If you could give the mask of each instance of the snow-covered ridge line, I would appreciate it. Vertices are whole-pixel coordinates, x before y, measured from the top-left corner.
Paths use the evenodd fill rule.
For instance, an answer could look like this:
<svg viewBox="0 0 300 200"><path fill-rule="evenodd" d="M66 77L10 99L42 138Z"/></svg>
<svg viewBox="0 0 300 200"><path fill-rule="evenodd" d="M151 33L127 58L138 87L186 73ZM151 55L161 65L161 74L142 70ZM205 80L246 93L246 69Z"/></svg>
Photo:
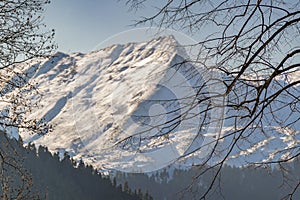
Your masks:
<svg viewBox="0 0 300 200"><path fill-rule="evenodd" d="M30 117L43 119L48 122L53 126L53 131L45 135L30 135L25 132L21 133L23 139L25 143L33 142L38 145L46 145L51 152L61 151L60 152L66 151L76 159L82 159L86 162L100 168L108 162L104 157L113 155L101 155L104 146L110 147L112 145L106 141L117 136L117 132L110 131L117 128L112 121L112 111L109 111L111 104L120 105L116 107L117 111L113 113L115 121L123 120L124 116L138 108L139 99L146 99L155 92L156 86L150 84L163 77L166 69L170 67L172 61L176 57L186 56L173 36L167 36L154 39L148 42L140 43L131 43L123 45L118 44L86 54L74 53L68 55L63 53L59 52L49 59L38 61L38 68L33 76L34 81L38 82L38 89L44 96L41 105L43 109L35 110ZM131 103L126 109L124 103Z"/></svg>
<svg viewBox="0 0 300 200"><path fill-rule="evenodd" d="M186 112L184 106L192 102L183 97L194 96L193 88L198 87L199 81L204 74L188 63L181 68L173 67L189 58L187 54L173 36L166 36L157 38L147 42L138 43L118 44L85 54L77 53L66 54L59 51L48 59L36 59L29 69L31 73L30 79L38 84L38 90L43 96L39 108L34 110L28 117L33 119L44 120L53 126L53 131L44 135L30 134L25 131L19 132L25 144L32 142L38 145L47 146L50 152L58 152L62 155L66 152L75 159L81 160L101 170L118 168L125 171L142 172L149 172L171 164L181 155L185 152L195 137L199 125L196 116L188 117L190 120L178 127L167 122ZM298 144L300 140L298 131L294 138L290 132L276 127L268 127L276 133L272 136L266 137L261 134L257 134L248 141L241 142L239 149L234 150L229 162L241 166L249 161L260 161L273 156L272 152L277 148L283 148ZM180 164L187 166L201 162L201 154L194 154ZM233 125L226 121L223 134L229 131ZM211 137L214 133L207 132L203 137ZM167 136L162 133L173 129ZM202 106L196 108L191 112L196 112ZM140 137L147 138L141 142ZM224 149L228 144L224 141ZM246 155L249 160L244 160Z"/></svg>

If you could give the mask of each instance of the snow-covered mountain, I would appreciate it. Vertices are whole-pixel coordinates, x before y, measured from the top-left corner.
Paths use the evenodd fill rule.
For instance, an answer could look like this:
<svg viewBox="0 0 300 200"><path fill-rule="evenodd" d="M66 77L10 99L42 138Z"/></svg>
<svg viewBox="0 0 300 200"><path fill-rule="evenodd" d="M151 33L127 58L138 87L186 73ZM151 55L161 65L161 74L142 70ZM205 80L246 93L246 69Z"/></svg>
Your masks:
<svg viewBox="0 0 300 200"><path fill-rule="evenodd" d="M224 135L233 124L221 121L225 113L221 98L212 103L217 105L208 114L204 120L202 112L208 104L197 102L201 95L220 93L225 89L211 78L218 75L201 67L184 62L188 55L172 36L168 36L141 43L118 44L86 54L76 53L67 54L57 53L50 58L36 60L35 66L36 70L30 79L38 83L39 92L43 95L39 109L35 109L28 117L46 121L53 126L53 131L43 135L29 134L25 131L19 133L25 143L33 142L38 145L47 146L50 151L63 153L67 152L75 159L82 159L85 163L90 164L99 169L117 169L133 172L147 172L162 168L177 161L179 157L202 146L201 150L181 162L185 165L200 162L208 153L212 147L214 139L219 136L220 130ZM256 134L239 144L228 161L237 164L244 164L250 161L257 161L267 159L276 149L299 145L299 130L289 131L270 126L272 130L279 129L270 135ZM221 142L225 143L221 148L227 148L232 138L229 137ZM202 94L197 93L199 87L204 87ZM205 122L207 126L200 126L201 122Z"/></svg>

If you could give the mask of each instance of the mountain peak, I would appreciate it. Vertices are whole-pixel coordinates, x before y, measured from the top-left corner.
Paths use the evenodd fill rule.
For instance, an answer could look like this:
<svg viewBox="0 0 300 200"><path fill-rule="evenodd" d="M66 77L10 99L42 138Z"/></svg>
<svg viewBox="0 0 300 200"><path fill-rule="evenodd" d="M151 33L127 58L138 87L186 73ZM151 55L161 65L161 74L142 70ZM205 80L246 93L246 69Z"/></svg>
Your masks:
<svg viewBox="0 0 300 200"><path fill-rule="evenodd" d="M175 160L174 156L182 155L190 144L190 135L194 128L189 124L197 124L196 119L180 127L189 127L184 130L171 126L175 130L166 137L161 136L167 129L162 125L170 119L181 119L177 111L181 101L192 99L194 91L202 82L197 79L202 76L200 71L192 69L191 65L184 65L178 69L172 67L187 58L185 50L176 40L174 36L170 35L153 39L147 42L122 44L118 44L96 51L85 54L71 54L67 55L59 53L49 59L38 62L36 75L31 77L38 83L38 89L43 98L40 103L43 109L34 109L32 113L28 118L47 122L53 126L53 131L44 135L30 134L26 132L19 132L25 144L32 142L38 145L47 146L50 151L55 152L59 151L62 155L66 152L75 159L82 160L98 169L118 167L124 169L143 170L150 171L166 165ZM146 137L142 133L146 131L147 127L151 129L150 134L158 137ZM170 104L170 99L179 101ZM182 105L192 105L187 102L182 102ZM146 142L141 140L142 137L147 138ZM169 115L157 114L158 111ZM150 126L139 126L144 123ZM173 111L174 105L177 110ZM136 116L144 116L140 118Z"/></svg>

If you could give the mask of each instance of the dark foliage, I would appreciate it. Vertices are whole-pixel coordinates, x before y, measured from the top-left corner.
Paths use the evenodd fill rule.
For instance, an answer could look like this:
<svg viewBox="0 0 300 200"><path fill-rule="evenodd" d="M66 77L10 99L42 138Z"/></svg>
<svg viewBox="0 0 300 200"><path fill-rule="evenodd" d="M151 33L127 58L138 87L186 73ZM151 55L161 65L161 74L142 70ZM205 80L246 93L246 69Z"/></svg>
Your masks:
<svg viewBox="0 0 300 200"><path fill-rule="evenodd" d="M0 146L1 148L9 158L13 159L20 172L12 166L5 166L5 173L3 174L2 181L7 187L7 198L2 199L46 199L80 200L87 199L85 200L113 199L117 200L122 199L139 199L137 195L129 194L129 189L127 184L126 192L121 185L121 188L113 186L111 180L100 175L90 166L86 166L81 162L77 165L67 154L60 162L58 154L52 155L46 148L42 147L36 149L34 145L29 145L26 149L22 145L22 141L10 140L4 136L6 134L0 134L1 140ZM23 196L17 197L21 190ZM6 148L8 143L11 148ZM12 181L5 181L8 179L12 179ZM78 168L74 168L76 164ZM2 187L2 191L6 188ZM23 177L27 179L22 180Z"/></svg>

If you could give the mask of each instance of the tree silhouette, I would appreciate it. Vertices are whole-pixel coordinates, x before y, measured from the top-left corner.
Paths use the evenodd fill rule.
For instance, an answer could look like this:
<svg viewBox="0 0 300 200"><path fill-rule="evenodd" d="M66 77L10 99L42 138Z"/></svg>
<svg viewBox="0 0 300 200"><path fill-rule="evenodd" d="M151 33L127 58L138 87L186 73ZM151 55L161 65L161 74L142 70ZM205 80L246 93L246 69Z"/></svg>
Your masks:
<svg viewBox="0 0 300 200"><path fill-rule="evenodd" d="M162 28L170 28L187 32L200 38L196 43L189 45L197 48L198 52L196 58L186 58L185 63L200 65L209 71L215 71L221 75L222 79L216 80L225 88L206 99L199 99L201 103L209 102L215 98L223 98L225 107L227 111L224 117L225 125L232 128L215 139L211 154L201 165L205 166L212 161L215 155L219 154L218 149L222 140L227 139L231 141L227 147L222 149L221 158L208 169L203 170L198 177L212 171L215 175L210 186L201 198L205 199L210 193L212 188L217 182L224 163L234 154L234 150L240 148L240 143L247 143L251 146L255 145L250 139L254 137L262 137L267 138L274 134L279 140L280 134L284 132L291 137L295 137L299 128L300 112L299 108L300 92L299 84L300 54L300 31L299 27L300 17L300 1L290 1L280 0L276 1L266 0L221 1L199 0L169 0L155 7L153 15L145 16L137 21L135 25L148 24ZM259 166L285 163L299 157L299 142L294 138L291 145L279 148L260 162L247 162ZM146 0L129 0L125 3L132 9L139 9L144 6L151 7L153 2ZM300 185L296 184L295 189L287 198L291 198ZM205 112L209 112L213 107L209 106ZM197 94L204 93L200 88ZM199 147L196 151L204 147Z"/></svg>
<svg viewBox="0 0 300 200"><path fill-rule="evenodd" d="M0 2L0 33L0 69L1 81L0 79L1 88L0 92L1 98L1 114L0 123L2 130L8 129L11 131L15 128L23 128L31 130L36 130L39 128L34 120L30 120L26 119L26 115L30 111L32 106L36 106L36 104L39 99L34 83L29 81L29 79L37 69L38 65L31 66L33 58L44 57L52 53L55 48L55 46L52 41L54 34L54 30L48 31L44 31L42 27L46 26L42 23L42 14L44 10L44 6L51 2L46 0L21 0L7 1L5 0ZM34 99L31 96L36 95Z"/></svg>
<svg viewBox="0 0 300 200"><path fill-rule="evenodd" d="M32 107L36 106L40 97L34 83L29 81L29 79L37 68L37 65L31 66L31 60L38 57L45 57L51 53L55 47L52 41L54 34L54 30L47 31L43 30L45 26L42 21L42 14L44 10L44 6L51 2L47 0L4 0L0 2L0 130L7 132L13 135L17 135L19 129L26 129L29 131L44 131L48 128L42 123L38 123L33 119L26 118L30 112ZM26 184L30 178L29 176L22 176L21 174L26 174L22 166L22 162L17 161L21 158L16 158L17 154L15 156L6 154L10 151L11 146L8 144L0 150L0 161L1 173L0 173L2 188L2 197L5 199L9 198L9 195L15 190L10 183L17 177L24 181L23 189L19 189L20 193L13 198L16 199L22 199L23 190L29 190L31 184ZM6 189L8 185L12 186L11 189ZM5 173L7 169L11 174ZM9 168L15 168L11 171ZM5 142L9 143L9 139Z"/></svg>

